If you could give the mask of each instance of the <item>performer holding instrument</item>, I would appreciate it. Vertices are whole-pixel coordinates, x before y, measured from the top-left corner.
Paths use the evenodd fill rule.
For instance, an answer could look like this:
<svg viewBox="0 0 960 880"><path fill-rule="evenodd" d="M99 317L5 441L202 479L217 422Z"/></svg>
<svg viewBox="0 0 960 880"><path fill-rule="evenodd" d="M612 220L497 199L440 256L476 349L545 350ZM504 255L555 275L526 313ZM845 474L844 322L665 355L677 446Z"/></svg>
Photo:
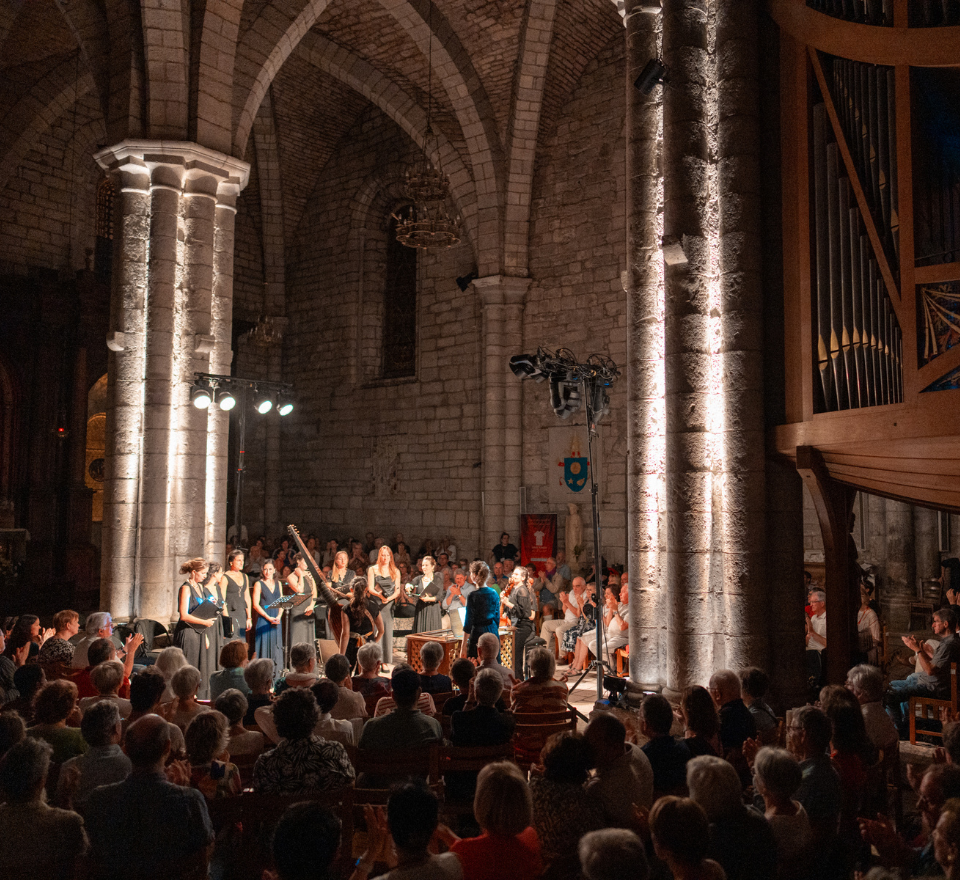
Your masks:
<svg viewBox="0 0 960 880"><path fill-rule="evenodd" d="M421 565L423 573L414 578L411 583L412 593L417 599L415 610L413 632L418 633L437 630L441 628L442 613L439 602L443 592L443 577L435 571L436 567L433 557L428 555L422 558Z"/></svg>
<svg viewBox="0 0 960 880"><path fill-rule="evenodd" d="M367 588L372 597L381 603L379 610L383 625L383 638L382 645L384 662L392 664L393 638L393 603L399 594L401 589L399 570L395 564L392 551L385 543L379 550L376 563L367 569Z"/></svg>
<svg viewBox="0 0 960 880"><path fill-rule="evenodd" d="M356 656L360 647L368 641L379 641L385 631L380 610L381 604L379 600L369 595L366 584L361 577L354 581L354 595L345 612L349 623L349 641L345 654L353 667L356 662Z"/></svg>
<svg viewBox="0 0 960 880"><path fill-rule="evenodd" d="M348 567L349 557L345 551L338 551L333 558L332 568L328 585L338 598L338 603L329 607L328 612L328 621L334 639L338 644L339 652L345 654L350 636L350 627L345 610L354 594L356 575L354 571Z"/></svg>
<svg viewBox="0 0 960 880"><path fill-rule="evenodd" d="M470 577L476 588L467 598L466 610L460 654L462 658L477 656L477 641L482 633L489 632L499 637L500 597L487 583L489 569L485 562L477 560L470 565Z"/></svg>

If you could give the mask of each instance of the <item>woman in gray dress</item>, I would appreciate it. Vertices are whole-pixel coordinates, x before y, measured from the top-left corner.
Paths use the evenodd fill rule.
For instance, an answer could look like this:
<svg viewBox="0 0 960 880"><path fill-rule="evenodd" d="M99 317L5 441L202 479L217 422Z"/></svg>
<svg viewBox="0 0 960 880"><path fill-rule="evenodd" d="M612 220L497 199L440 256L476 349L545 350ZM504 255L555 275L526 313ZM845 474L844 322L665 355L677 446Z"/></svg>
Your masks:
<svg viewBox="0 0 960 880"><path fill-rule="evenodd" d="M394 561L392 550L385 543L379 550L376 563L368 568L367 575L368 594L380 607L384 630L382 645L384 662L392 664L393 648L393 603L400 593L400 573Z"/></svg>
<svg viewBox="0 0 960 880"><path fill-rule="evenodd" d="M290 630L288 644L292 646L301 643L314 644L316 637L316 621L314 612L317 600L317 586L312 576L307 570L307 564L302 554L298 552L294 556L295 567L288 577L286 583L293 593L304 594L310 598L293 608L287 616L287 623Z"/></svg>
<svg viewBox="0 0 960 880"><path fill-rule="evenodd" d="M442 611L439 604L443 593L443 577L435 571L436 567L433 557L428 555L421 560L422 573L412 580L413 594L418 597L415 609L413 632L418 633L437 630L441 628Z"/></svg>

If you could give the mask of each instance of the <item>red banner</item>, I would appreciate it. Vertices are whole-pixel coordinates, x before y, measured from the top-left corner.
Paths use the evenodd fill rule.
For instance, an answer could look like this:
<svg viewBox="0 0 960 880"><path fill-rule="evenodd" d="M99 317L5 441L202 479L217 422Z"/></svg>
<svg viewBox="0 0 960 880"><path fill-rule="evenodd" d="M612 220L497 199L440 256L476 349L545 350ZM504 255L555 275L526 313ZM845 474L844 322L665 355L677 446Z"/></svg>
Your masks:
<svg viewBox="0 0 960 880"><path fill-rule="evenodd" d="M527 565L531 563L540 568L547 559L555 556L557 536L557 514L521 514L521 565Z"/></svg>

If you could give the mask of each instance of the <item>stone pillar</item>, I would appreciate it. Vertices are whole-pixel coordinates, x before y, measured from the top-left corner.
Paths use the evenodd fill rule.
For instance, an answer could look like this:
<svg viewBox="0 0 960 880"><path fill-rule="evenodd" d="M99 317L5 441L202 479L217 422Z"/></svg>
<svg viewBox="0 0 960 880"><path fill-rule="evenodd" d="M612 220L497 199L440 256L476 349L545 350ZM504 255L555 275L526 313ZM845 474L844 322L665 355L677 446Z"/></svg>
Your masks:
<svg viewBox="0 0 960 880"><path fill-rule="evenodd" d="M660 26L659 3L632 1L625 8L627 75L626 86L627 269L624 276L627 301L628 459L627 493L630 588L630 678L647 687L661 686L666 648L662 636L664 619L661 562L664 540L661 513L665 505L664 395L663 268L660 249L662 194L659 166L662 115L661 88L644 95L632 85L648 60L657 56Z"/></svg>
<svg viewBox="0 0 960 880"><path fill-rule="evenodd" d="M471 282L481 298L483 338L483 405L482 424L483 498L481 552L484 556L494 547L503 531L509 532L513 541L518 538L519 518L519 492L521 476L522 430L521 406L522 400L521 383L509 368L509 357L521 353L523 343L521 326L524 300L530 281L526 278L502 276L488 276Z"/></svg>
<svg viewBox="0 0 960 880"><path fill-rule="evenodd" d="M239 192L249 178L248 164L192 143L127 141L98 152L96 159L104 169L120 177L123 215L114 273L115 284L111 316L111 362L109 366L102 605L118 617L143 616L163 621L176 617L175 596L179 564L185 559L208 551L213 533L225 524L216 522L216 510L225 506L225 471L220 482L218 448L226 443L227 417L217 409L202 412L191 405L190 392L194 371L225 372L229 367L232 286L232 214L230 218L229 266L224 265L223 238L218 241L217 226L226 219L217 202Z"/></svg>
<svg viewBox="0 0 960 880"><path fill-rule="evenodd" d="M886 556L884 568L884 605L890 609L889 625L891 629L908 632L910 622L910 604L917 599L916 552L913 505L887 498L885 502L886 538Z"/></svg>
<svg viewBox="0 0 960 880"><path fill-rule="evenodd" d="M914 510L915 553L916 577L921 581L927 581L940 577L940 562L937 511L917 506ZM924 595L929 600L935 602L939 599L940 585L924 584Z"/></svg>

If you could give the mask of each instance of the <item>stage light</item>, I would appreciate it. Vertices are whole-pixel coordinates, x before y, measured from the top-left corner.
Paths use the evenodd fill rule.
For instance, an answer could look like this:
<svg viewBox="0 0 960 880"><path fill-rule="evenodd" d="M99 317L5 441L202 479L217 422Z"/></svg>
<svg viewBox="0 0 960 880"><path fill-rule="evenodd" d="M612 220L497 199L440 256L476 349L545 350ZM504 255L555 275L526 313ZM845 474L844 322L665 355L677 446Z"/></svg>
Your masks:
<svg viewBox="0 0 960 880"><path fill-rule="evenodd" d="M206 409L210 406L212 398L212 390L209 383L205 381L199 380L191 387L191 399L194 406L200 409Z"/></svg>
<svg viewBox="0 0 960 880"><path fill-rule="evenodd" d="M520 379L533 378L538 381L543 381L545 377L542 372L540 366L540 359L539 355L520 354L510 358L509 365L513 373Z"/></svg>
<svg viewBox="0 0 960 880"><path fill-rule="evenodd" d="M596 383L592 391L591 407L594 417L594 424L598 424L610 411L610 400L604 385Z"/></svg>
<svg viewBox="0 0 960 880"><path fill-rule="evenodd" d="M258 413L263 414L267 414L273 407L274 402L272 393L267 392L257 392L257 393L254 399L254 406Z"/></svg>
<svg viewBox="0 0 960 880"><path fill-rule="evenodd" d="M635 87L644 94L650 94L656 86L669 82L669 70L660 58L651 58L647 63L634 83Z"/></svg>
<svg viewBox="0 0 960 880"><path fill-rule="evenodd" d="M237 401L235 396L231 391L226 388L221 388L216 391L215 400L220 409L224 411L230 411L235 407Z"/></svg>
<svg viewBox="0 0 960 880"><path fill-rule="evenodd" d="M582 400L579 380L570 381L568 376L555 375L550 378L551 398L551 404L558 417L565 420L580 411Z"/></svg>
<svg viewBox="0 0 960 880"><path fill-rule="evenodd" d="M294 403L292 398L288 392L281 392L278 401L278 412L281 417L288 415L294 410Z"/></svg>

